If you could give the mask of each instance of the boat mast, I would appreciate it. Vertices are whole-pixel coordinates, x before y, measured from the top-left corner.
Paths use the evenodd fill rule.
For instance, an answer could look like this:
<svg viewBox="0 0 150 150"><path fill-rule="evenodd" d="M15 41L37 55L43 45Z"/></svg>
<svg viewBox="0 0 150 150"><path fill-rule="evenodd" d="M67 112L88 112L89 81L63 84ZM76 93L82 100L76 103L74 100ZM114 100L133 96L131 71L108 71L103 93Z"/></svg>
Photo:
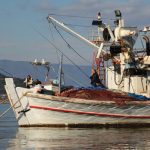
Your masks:
<svg viewBox="0 0 150 150"><path fill-rule="evenodd" d="M59 72L59 95L61 93L61 89L62 79L62 65L63 55L61 53L60 59Z"/></svg>

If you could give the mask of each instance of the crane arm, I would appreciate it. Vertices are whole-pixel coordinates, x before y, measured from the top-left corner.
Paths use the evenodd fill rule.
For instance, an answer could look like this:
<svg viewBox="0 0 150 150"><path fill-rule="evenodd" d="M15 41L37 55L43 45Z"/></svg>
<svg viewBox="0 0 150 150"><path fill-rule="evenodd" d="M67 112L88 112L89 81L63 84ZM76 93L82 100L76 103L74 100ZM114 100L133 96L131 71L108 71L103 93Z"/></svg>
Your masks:
<svg viewBox="0 0 150 150"><path fill-rule="evenodd" d="M80 39L84 41L91 46L97 49L98 51L100 48L100 47L90 41L81 35L77 33L68 27L63 24L65 23L62 23L53 18L54 17L48 16L47 19L49 22L53 22L54 23L60 27L64 30L70 33L75 36L75 37Z"/></svg>

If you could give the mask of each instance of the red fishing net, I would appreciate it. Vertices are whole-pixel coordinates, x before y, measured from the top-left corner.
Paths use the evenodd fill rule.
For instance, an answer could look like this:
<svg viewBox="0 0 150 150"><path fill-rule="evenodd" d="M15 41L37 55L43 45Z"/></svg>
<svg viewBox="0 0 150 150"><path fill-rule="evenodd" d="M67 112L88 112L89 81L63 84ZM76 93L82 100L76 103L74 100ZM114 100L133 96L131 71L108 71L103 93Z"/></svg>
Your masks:
<svg viewBox="0 0 150 150"><path fill-rule="evenodd" d="M123 104L126 101L136 100L134 98L130 97L125 93L121 93L117 92L104 89L100 90L88 89L77 89L71 88L73 89L66 90L61 93L60 96L66 97L77 98L89 100L93 100L106 101L114 101L119 104Z"/></svg>

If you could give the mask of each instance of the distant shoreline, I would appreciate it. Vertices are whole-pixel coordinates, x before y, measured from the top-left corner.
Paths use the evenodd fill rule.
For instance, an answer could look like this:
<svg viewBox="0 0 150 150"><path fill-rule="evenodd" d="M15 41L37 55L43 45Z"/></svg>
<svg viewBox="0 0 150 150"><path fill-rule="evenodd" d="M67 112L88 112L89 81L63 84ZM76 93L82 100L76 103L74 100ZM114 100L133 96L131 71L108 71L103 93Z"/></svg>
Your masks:
<svg viewBox="0 0 150 150"><path fill-rule="evenodd" d="M0 100L0 104L8 104L9 103L8 99L2 100L1 98Z"/></svg>

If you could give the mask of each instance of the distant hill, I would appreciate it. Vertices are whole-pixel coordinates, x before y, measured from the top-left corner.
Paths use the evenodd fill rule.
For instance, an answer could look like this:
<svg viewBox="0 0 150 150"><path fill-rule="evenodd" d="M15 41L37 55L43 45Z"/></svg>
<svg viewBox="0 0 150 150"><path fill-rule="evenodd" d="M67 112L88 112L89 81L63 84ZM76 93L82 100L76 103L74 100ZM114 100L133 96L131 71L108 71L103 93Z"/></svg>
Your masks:
<svg viewBox="0 0 150 150"><path fill-rule="evenodd" d="M0 103L2 99L3 100L5 100L3 101L7 100L6 92L4 87L5 83L5 78L9 76L6 76L2 74L0 74ZM22 79L18 78L14 78L15 85L18 86L24 86L23 81Z"/></svg>
<svg viewBox="0 0 150 150"><path fill-rule="evenodd" d="M33 79L37 79L37 78L41 80L42 81L44 81L46 72L46 69L43 67L35 67L31 64L29 62L21 61L20 61L1 60L0 61L0 73L6 76L12 76L18 78L24 79L28 74L31 74L33 78ZM88 86L90 83L90 81L88 77L89 76L90 76L91 71L91 67L89 66L80 66L81 70L81 71L76 67L72 65L67 64L63 64L63 70L65 78L65 82L67 85L84 86ZM52 64L51 70L49 74L49 78L57 78L58 76L58 71L59 65L57 64ZM86 76L81 72L84 72L87 76ZM3 83L1 80L1 84Z"/></svg>
<svg viewBox="0 0 150 150"><path fill-rule="evenodd" d="M29 74L32 75L32 76L34 80L38 78L39 79L43 82L45 78L46 70L44 67L35 67L31 64L29 62L21 61L20 61L1 60L0 61L0 100L5 100L7 99L6 94L4 87L5 83L5 77L13 77L15 81L14 81L16 86L25 86L23 80L24 82L24 78ZM80 66L81 71L76 67L72 65L68 65L64 64L63 66L63 70L65 79L65 84L68 85L72 85L81 87L82 86L88 86L90 85L90 81L88 77L89 75L90 77L91 67L87 66ZM51 67L49 75L49 78L57 78L58 76L58 71L59 65L57 64L52 64ZM83 71L86 75L86 76L82 73Z"/></svg>

